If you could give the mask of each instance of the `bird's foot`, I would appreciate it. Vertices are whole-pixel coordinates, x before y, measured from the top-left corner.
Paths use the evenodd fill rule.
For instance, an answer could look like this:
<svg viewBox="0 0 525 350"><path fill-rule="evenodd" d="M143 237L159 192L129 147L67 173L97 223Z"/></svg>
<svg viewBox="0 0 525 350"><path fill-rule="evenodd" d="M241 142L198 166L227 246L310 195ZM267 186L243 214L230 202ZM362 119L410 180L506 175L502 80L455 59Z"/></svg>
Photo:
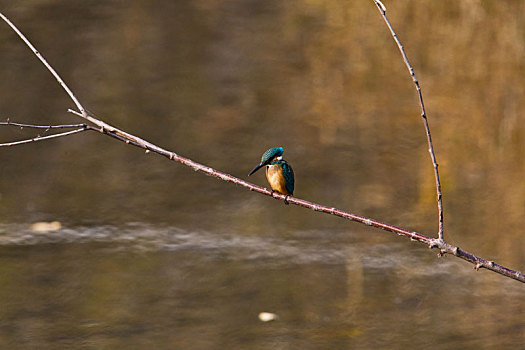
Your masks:
<svg viewBox="0 0 525 350"><path fill-rule="evenodd" d="M289 197L287 194L284 200L284 204L286 205L289 205L288 198Z"/></svg>

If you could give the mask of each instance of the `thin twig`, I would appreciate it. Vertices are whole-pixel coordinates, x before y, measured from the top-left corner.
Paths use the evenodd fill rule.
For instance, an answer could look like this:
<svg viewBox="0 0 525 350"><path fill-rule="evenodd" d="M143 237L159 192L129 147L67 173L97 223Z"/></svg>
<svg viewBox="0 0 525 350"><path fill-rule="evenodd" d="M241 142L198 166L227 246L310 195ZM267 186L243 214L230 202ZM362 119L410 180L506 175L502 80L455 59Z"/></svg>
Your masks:
<svg viewBox="0 0 525 350"><path fill-rule="evenodd" d="M11 21L0 12L0 16L15 32L26 44L33 52L37 57L46 67L52 74L58 82L67 93L80 111L83 115L87 115L86 114L85 110L76 97L73 93L61 78L58 74L46 60L36 49L31 43L18 29Z"/></svg>
<svg viewBox="0 0 525 350"><path fill-rule="evenodd" d="M378 0L373 0L382 16L393 38L396 43L403 58L404 62L408 69L416 88L419 100L419 104L421 109L421 116L423 119L429 148L428 150L433 164L436 187L438 211L439 222L438 231L438 237L442 242L444 239L444 226L443 222L444 220L441 188L438 169L438 165L434 151L430 130L425 109L421 89L418 80L401 43L391 25L386 15L386 7Z"/></svg>
<svg viewBox="0 0 525 350"><path fill-rule="evenodd" d="M9 126L13 126L23 128L27 128L44 129L48 130L53 129L74 128L84 128L88 126L84 123L80 124L52 125L44 125L24 124L20 123L12 122L8 120L7 122L0 122L0 125Z"/></svg>
<svg viewBox="0 0 525 350"><path fill-rule="evenodd" d="M85 119L95 124L102 128L110 128L112 127L99 120L88 115L85 109L71 90L58 74L41 54L31 43L19 29L0 11L0 17L7 23L32 51L48 70L55 78L59 84L66 92L77 107L80 112L80 116Z"/></svg>
<svg viewBox="0 0 525 350"><path fill-rule="evenodd" d="M67 111L89 120L101 128L95 128L87 125L86 128L72 131L77 132L88 130L93 130L132 145L145 149L147 154L151 151L190 167L196 171L246 188L252 191L267 195L279 200L286 200L290 203L316 211L337 216L397 234L425 244L430 248L439 248L439 255L450 254L474 264L476 269L484 268L525 283L525 275L519 271L513 270L464 251L457 247L446 243L441 239L431 238L419 233L390 225L368 218L356 215L333 207L329 207L314 203L298 198L286 196L256 185L231 175L214 169L164 149L138 137L111 126L86 113L84 108L79 108L82 113L72 110ZM23 38L14 25L10 24L13 29ZM26 38L25 43L30 45ZM2 14L1 18L7 19ZM60 84L63 88L65 84Z"/></svg>
<svg viewBox="0 0 525 350"><path fill-rule="evenodd" d="M85 127L77 129L61 133L54 134L45 136L38 136L33 138L17 141L6 143L0 143L0 147L6 147L24 144L29 143L46 140L56 138L70 135L90 130L95 130L95 128L89 127Z"/></svg>

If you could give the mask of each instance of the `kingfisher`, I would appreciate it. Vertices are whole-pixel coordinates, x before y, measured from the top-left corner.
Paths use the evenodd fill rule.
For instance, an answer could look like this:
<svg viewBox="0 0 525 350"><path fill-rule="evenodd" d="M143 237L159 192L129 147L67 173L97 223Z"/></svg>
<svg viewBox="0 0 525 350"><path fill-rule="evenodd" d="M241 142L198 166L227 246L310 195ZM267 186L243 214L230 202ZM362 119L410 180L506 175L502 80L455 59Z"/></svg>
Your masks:
<svg viewBox="0 0 525 350"><path fill-rule="evenodd" d="M282 147L275 147L267 150L261 157L261 161L248 175L248 177L264 166L266 166L266 176L272 190L272 195L274 191L286 195L284 202L288 204L287 197L293 195L294 187L294 174L291 166L281 157L284 151Z"/></svg>

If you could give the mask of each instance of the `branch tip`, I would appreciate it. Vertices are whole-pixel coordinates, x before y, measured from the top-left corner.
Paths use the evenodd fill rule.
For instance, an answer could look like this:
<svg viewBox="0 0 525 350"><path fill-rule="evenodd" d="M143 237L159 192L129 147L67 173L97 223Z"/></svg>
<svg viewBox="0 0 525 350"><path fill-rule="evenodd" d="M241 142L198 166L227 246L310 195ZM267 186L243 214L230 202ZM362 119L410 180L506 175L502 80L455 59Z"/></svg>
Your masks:
<svg viewBox="0 0 525 350"><path fill-rule="evenodd" d="M381 10L384 13L386 13L386 6L379 0L375 0L376 4Z"/></svg>

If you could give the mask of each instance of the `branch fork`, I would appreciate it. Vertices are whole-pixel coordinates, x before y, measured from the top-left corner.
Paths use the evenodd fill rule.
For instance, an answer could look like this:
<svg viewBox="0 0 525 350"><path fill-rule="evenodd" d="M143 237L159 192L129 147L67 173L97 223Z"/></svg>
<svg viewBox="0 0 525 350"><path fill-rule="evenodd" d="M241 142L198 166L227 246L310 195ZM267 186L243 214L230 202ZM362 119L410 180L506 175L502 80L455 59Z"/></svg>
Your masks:
<svg viewBox="0 0 525 350"><path fill-rule="evenodd" d="M525 283L525 276L522 272L510 269L467 252L444 241L443 232L443 215L442 196L438 170L438 165L434 152L420 86L413 69L409 62L405 52L386 15L386 7L378 0L373 0L387 25L398 47L416 88L427 137L431 159L433 164L436 187L439 225L437 238L432 238L419 233L391 225L335 208L313 203L299 198L282 195L218 170L209 167L164 149L136 136L114 127L89 114L58 74L20 31L0 11L0 16L26 44L56 79L59 84L66 92L79 110L67 110L96 126L81 124L47 126L27 124L13 123L8 120L0 125L24 127L39 129L45 128L45 132L51 129L74 129L65 132L2 144L0 146L11 146L65 136L86 131L95 131L131 145L144 149L146 153L153 152L189 167L196 171L268 196L299 206L350 220L400 235L427 245L431 249L435 248L439 249L439 256L450 254L469 262L473 264L476 270L484 268Z"/></svg>

